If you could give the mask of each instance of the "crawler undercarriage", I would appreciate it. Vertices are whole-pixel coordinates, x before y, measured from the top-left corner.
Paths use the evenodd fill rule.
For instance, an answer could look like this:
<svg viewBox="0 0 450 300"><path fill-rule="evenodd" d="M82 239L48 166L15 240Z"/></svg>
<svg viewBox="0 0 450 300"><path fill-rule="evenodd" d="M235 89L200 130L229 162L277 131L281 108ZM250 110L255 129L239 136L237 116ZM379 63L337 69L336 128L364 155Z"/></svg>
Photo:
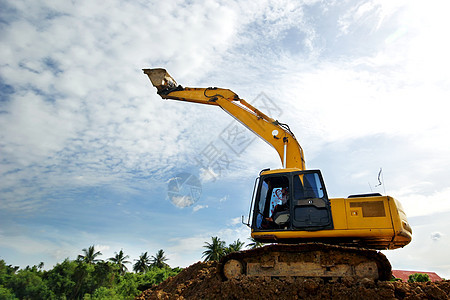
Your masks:
<svg viewBox="0 0 450 300"><path fill-rule="evenodd" d="M322 278L326 280L336 280L344 278L360 279L365 278L373 280L389 280L391 277L391 265L385 256L381 253L375 250L364 249L323 244L321 243L306 243L304 244L274 244L259 248L244 251L234 252L222 258L219 265L219 271L225 279L232 279L243 275L251 277L276 278L298 277L317 278Z"/></svg>

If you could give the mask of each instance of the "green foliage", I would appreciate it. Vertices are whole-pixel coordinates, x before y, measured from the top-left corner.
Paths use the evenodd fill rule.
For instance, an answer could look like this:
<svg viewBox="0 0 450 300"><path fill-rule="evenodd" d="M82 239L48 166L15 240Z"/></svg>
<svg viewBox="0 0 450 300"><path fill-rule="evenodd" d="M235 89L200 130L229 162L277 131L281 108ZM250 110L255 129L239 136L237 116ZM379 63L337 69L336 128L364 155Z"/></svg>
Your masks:
<svg viewBox="0 0 450 300"><path fill-rule="evenodd" d="M240 241L239 239L228 245L228 247L224 246L226 245L225 241L221 241L219 237L211 237L212 243L205 242L204 248L206 249L203 253L202 257L205 257L204 261L218 261L224 256L233 252L240 251L243 247L245 243ZM253 248L260 247L261 243L255 241Z"/></svg>
<svg viewBox="0 0 450 300"><path fill-rule="evenodd" d="M165 256L164 253L165 252L161 249L157 252L156 256L152 256L151 262L151 266L155 267L160 268L168 267L168 265L164 262L168 260Z"/></svg>
<svg viewBox="0 0 450 300"><path fill-rule="evenodd" d="M17 299L11 289L6 288L1 285L0 286L0 300L13 300Z"/></svg>
<svg viewBox="0 0 450 300"><path fill-rule="evenodd" d="M137 289L141 291L143 291L153 286L154 285L158 285L169 277L174 276L179 273L179 270L175 269L167 268L169 267L161 268L154 267L145 273L142 273L136 274L137 283L138 283Z"/></svg>
<svg viewBox="0 0 450 300"><path fill-rule="evenodd" d="M430 281L429 275L427 274L419 273L416 273L409 275L408 282L412 283L413 282L426 282Z"/></svg>
<svg viewBox="0 0 450 300"><path fill-rule="evenodd" d="M264 244L260 242L255 240L255 239L251 237L251 238L248 239L252 242L246 246L247 248L252 249L258 248L264 246Z"/></svg>
<svg viewBox="0 0 450 300"><path fill-rule="evenodd" d="M145 263L145 272L129 273L124 265L131 262L125 260L129 257L125 255L122 250L107 262L96 259L99 254L92 246L88 249L83 249L84 255L80 255L76 261L66 259L54 266L51 270L43 271L43 263L20 270L16 267L8 266L0 259L0 300L33 299L48 299L52 300L81 299L91 300L116 299L126 299L132 300L144 290L160 283L169 277L177 274L183 269L177 268L172 269L164 262L168 260L164 255L164 251L160 250L154 258L152 266L147 254L141 257ZM156 266L156 262L161 262L165 265L160 268Z"/></svg>
<svg viewBox="0 0 450 300"><path fill-rule="evenodd" d="M224 249L224 253L227 254L238 251L242 250L243 245L244 247L244 242L241 242L239 239L233 242L234 243L229 244L229 246Z"/></svg>
<svg viewBox="0 0 450 300"><path fill-rule="evenodd" d="M114 263L119 267L119 271L120 275L121 275L125 274L128 270L126 266L124 265L130 263L130 261L125 260L129 258L129 256L127 255L125 256L122 249L119 253L115 252L115 256L111 258L108 260Z"/></svg>
<svg viewBox="0 0 450 300"><path fill-rule="evenodd" d="M83 299L86 300L119 300L124 298L119 296L118 296L113 288L100 287L95 290L95 291L92 295L88 294L85 294Z"/></svg>
<svg viewBox="0 0 450 300"><path fill-rule="evenodd" d="M206 249L203 253L202 257L205 257L204 261L219 261L221 257L225 254L225 242L221 241L219 237L211 237L212 241L211 243L205 242L206 245L202 247L206 248Z"/></svg>
<svg viewBox="0 0 450 300"><path fill-rule="evenodd" d="M132 299L136 296L142 292L138 289L139 283L138 279L140 278L141 274L131 273L127 273L122 276L119 277L115 285L114 289L116 293L116 295L118 295L122 297L122 299L125 299L129 296L131 300Z"/></svg>
<svg viewBox="0 0 450 300"><path fill-rule="evenodd" d="M95 246L93 245L86 249L82 249L84 255L78 255L78 260L83 261L89 264L94 264L100 261L102 261L96 258L99 256L103 254L99 251L95 251Z"/></svg>
<svg viewBox="0 0 450 300"><path fill-rule="evenodd" d="M390 280L392 282L402 282L402 279L401 278L397 278L393 276L392 277Z"/></svg>
<svg viewBox="0 0 450 300"><path fill-rule="evenodd" d="M94 271L92 275L92 277L96 286L99 286L112 287L116 276L118 274L120 274L120 270L118 266L109 262L100 262L95 265Z"/></svg>
<svg viewBox="0 0 450 300"><path fill-rule="evenodd" d="M18 267L13 267L10 265L7 266L4 260L0 260L0 286L1 286L8 282L13 275L15 274L18 269Z"/></svg>
<svg viewBox="0 0 450 300"><path fill-rule="evenodd" d="M63 296L67 296L71 295L74 288L76 284L74 280L74 274L77 267L78 263L74 261L69 261L69 259L65 259L62 263L58 263L54 268L46 272L42 276L47 285L51 287L54 294L59 298L63 298Z"/></svg>
<svg viewBox="0 0 450 300"><path fill-rule="evenodd" d="M11 289L14 293L17 298L24 299L55 299L54 293L50 290L40 274L36 268L31 269L27 268L28 269L20 270L13 276L11 278L7 284L7 287Z"/></svg>
<svg viewBox="0 0 450 300"><path fill-rule="evenodd" d="M146 252L142 254L141 255L134 265L133 268L134 271L140 273L144 273L148 271L149 269L150 263L150 259L147 252Z"/></svg>

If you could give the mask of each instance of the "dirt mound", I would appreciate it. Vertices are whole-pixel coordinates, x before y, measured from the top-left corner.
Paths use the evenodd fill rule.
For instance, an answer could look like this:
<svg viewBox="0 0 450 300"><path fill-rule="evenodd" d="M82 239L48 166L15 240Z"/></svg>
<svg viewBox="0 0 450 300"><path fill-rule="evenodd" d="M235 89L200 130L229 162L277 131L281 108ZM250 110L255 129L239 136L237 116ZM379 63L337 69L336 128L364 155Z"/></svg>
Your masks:
<svg viewBox="0 0 450 300"><path fill-rule="evenodd" d="M450 299L450 280L439 282L416 283L388 282L384 281L374 282L370 280L334 282L325 282L320 279L305 279L301 278L289 279L278 279L266 280L259 278L250 278L244 277L234 280L223 281L217 272L217 263L204 263L198 262L185 269L176 276L168 279L159 285L147 290L135 299L247 299L346 299L369 299L373 300L382 299Z"/></svg>

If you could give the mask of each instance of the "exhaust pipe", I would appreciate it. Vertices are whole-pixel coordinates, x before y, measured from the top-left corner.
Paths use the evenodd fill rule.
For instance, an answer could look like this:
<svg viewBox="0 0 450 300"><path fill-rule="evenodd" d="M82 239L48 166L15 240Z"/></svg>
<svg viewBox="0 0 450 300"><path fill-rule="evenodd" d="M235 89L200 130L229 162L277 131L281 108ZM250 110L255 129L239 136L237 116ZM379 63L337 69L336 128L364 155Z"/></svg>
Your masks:
<svg viewBox="0 0 450 300"><path fill-rule="evenodd" d="M143 69L143 71L149 78L153 86L157 88L158 92L158 94L167 94L174 90L182 89L182 87L177 84L175 80L171 77L165 69L160 68L156 68L154 69Z"/></svg>

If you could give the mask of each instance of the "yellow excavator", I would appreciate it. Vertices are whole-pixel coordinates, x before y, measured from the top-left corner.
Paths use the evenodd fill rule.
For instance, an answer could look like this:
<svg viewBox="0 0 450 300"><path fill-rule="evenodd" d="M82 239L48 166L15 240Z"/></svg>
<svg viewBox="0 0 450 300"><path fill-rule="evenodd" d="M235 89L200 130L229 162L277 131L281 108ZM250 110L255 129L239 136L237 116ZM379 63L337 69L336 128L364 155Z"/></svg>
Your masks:
<svg viewBox="0 0 450 300"><path fill-rule="evenodd" d="M318 277L329 280L338 280L342 278L368 278L372 280L389 280L391 276L391 265L385 256L377 250L396 249L409 244L412 238L412 231L400 202L389 196L383 196L377 193L352 195L347 198L329 198L320 170L306 170L303 151L289 126L271 118L248 103L230 90L219 88L191 88L178 85L165 69L142 69L162 98L218 106L224 110L265 141L275 148L282 162L282 168L274 170L266 169L261 171L255 184L247 226L251 227L251 236L257 241L271 244L264 247L231 253L221 259L219 269L225 279L230 279L242 276L255 276L267 278L280 277Z"/></svg>

